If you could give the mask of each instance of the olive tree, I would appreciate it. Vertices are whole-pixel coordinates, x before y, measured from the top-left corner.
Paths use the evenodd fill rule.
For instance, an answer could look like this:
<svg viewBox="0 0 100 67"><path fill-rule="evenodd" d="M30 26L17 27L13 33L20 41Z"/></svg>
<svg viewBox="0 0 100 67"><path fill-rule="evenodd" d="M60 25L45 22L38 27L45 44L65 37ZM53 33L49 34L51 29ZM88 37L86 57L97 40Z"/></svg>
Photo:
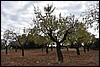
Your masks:
<svg viewBox="0 0 100 67"><path fill-rule="evenodd" d="M22 56L24 56L24 45L27 44L28 39L27 35L30 33L27 31L28 30L24 28L23 30L24 34L20 34L18 31L17 33L15 32L10 33L14 36L14 40L16 40L18 42L22 49Z"/></svg>
<svg viewBox="0 0 100 67"><path fill-rule="evenodd" d="M71 43L71 47L72 46L76 49L77 53L77 55L81 55L80 54L79 48L82 46L83 40L84 39L86 38L85 33L87 33L86 27L84 23L80 22L81 23L76 23L77 27L75 30L75 32L71 33L68 38L68 39ZM87 36L89 36L88 34ZM86 41L87 41L87 40L86 39Z"/></svg>
<svg viewBox="0 0 100 67"><path fill-rule="evenodd" d="M53 16L53 13L55 9L55 6L53 9L53 5L49 5L49 3L47 7L44 7L44 10L45 14L41 14L43 13L38 9L37 10L35 6L34 8L35 18L33 18L33 21L36 28L37 33L42 32L45 36L49 36L52 41L56 43L57 47L56 47L58 59L59 62L62 62L63 60L63 56L61 50L61 44L65 39L66 41L66 38L68 35L69 34L74 31L71 29L74 29L75 25L74 27L74 24L79 21L77 20L76 20L74 15L69 16L65 17L62 17L60 12L58 19L54 14Z"/></svg>
<svg viewBox="0 0 100 67"><path fill-rule="evenodd" d="M94 44L94 43L96 40L95 35L91 34L88 32L85 33L85 39L84 37L82 41L84 44L83 48L84 46L84 52L86 52L85 48L86 49L87 49L88 52L92 44Z"/></svg>
<svg viewBox="0 0 100 67"><path fill-rule="evenodd" d="M11 33L13 32L9 29L8 28L5 32L4 30L4 35L3 35L5 43L4 41L5 45L6 51L6 55L8 52L8 46L11 44L8 44L12 41L13 37Z"/></svg>

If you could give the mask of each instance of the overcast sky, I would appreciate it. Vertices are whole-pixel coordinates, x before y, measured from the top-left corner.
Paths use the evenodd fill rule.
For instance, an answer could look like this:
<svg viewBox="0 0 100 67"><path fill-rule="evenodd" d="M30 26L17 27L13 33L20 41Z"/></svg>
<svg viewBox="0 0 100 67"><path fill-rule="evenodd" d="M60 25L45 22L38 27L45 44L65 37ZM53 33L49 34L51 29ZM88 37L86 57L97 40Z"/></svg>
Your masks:
<svg viewBox="0 0 100 67"><path fill-rule="evenodd" d="M32 24L32 19L34 16L34 14L33 9L34 11L33 5L37 7L37 6L41 9L39 10L43 10L43 7L47 5L48 4L52 4L52 2L55 8L56 6L55 12L53 12L57 15L55 16L59 16L59 13L62 13L62 16L66 16L70 14L70 13L75 15L77 18L80 17L81 12L85 11L85 9L87 9L91 3L92 3L92 4L96 2L97 1L1 1L1 38L3 38L2 36L4 31L7 29L12 28L16 30L20 30L21 33L21 30L25 27L31 27L30 24L31 22ZM97 37L99 37L99 32L93 31L93 29L90 29L89 31L95 34L97 34Z"/></svg>

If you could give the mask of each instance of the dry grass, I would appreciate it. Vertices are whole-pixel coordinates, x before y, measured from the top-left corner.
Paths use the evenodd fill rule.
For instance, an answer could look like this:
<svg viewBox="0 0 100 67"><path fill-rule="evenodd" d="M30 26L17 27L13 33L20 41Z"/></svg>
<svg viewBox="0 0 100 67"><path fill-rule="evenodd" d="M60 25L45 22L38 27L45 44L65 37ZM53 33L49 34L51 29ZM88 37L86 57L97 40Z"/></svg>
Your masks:
<svg viewBox="0 0 100 67"><path fill-rule="evenodd" d="M25 55L23 58L21 55L21 50L18 50L18 52L16 52L13 50L9 50L8 54L6 55L5 51L1 51L1 66L98 66L99 64L99 51L96 51L90 50L90 52L84 53L81 49L80 51L81 55L77 56L79 55L77 55L75 50L71 50L71 48L68 52L66 49L62 49L62 50L64 61L62 64L59 64L57 61L57 57L56 50L55 48L52 52L49 48L49 54L46 54L44 49L44 51L43 51L39 49L35 49L37 50L25 50Z"/></svg>

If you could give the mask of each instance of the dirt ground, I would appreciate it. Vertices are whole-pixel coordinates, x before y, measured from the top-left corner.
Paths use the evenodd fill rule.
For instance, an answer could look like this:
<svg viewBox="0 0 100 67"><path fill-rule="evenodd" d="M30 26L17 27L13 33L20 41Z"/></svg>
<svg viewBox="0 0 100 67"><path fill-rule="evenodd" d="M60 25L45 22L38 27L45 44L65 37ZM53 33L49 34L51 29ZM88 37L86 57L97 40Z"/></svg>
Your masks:
<svg viewBox="0 0 100 67"><path fill-rule="evenodd" d="M82 55L78 55L77 56L76 51L77 50L71 49L70 48L68 52L67 49L62 49L63 59L64 57L63 61L64 60L62 64L59 64L57 61L57 56L56 49L52 49L54 50L52 52L49 48L49 54L46 54L45 49L43 52L41 49L29 50L25 50L25 55L23 58L21 55L21 50L18 50L16 53L14 49L10 49L12 50L9 50L7 56L5 52L6 51L1 51L1 66L98 66L99 64L99 51L90 50L89 52L84 53L83 50L80 50L80 54Z"/></svg>

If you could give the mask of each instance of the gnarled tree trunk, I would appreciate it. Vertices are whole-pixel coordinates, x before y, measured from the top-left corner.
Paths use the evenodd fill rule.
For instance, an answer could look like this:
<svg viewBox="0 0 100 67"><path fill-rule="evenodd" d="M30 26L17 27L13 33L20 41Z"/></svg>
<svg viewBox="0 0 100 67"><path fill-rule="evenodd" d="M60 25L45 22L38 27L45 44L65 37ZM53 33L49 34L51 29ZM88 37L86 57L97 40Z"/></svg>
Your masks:
<svg viewBox="0 0 100 67"><path fill-rule="evenodd" d="M44 46L45 45L41 46L42 52L44 48Z"/></svg>
<svg viewBox="0 0 100 67"><path fill-rule="evenodd" d="M21 45L22 49L22 56L24 56L24 47L22 46Z"/></svg>
<svg viewBox="0 0 100 67"><path fill-rule="evenodd" d="M48 46L46 44L46 54L48 54Z"/></svg>
<svg viewBox="0 0 100 67"><path fill-rule="evenodd" d="M86 52L86 50L85 46L83 46L84 52Z"/></svg>
<svg viewBox="0 0 100 67"><path fill-rule="evenodd" d="M60 43L59 42L55 43L57 44L57 48L56 46L57 52L58 60L59 62L63 62L63 56L61 50Z"/></svg>
<svg viewBox="0 0 100 67"><path fill-rule="evenodd" d="M79 46L80 43L76 42L78 43L75 43L76 47L77 55L80 55Z"/></svg>
<svg viewBox="0 0 100 67"><path fill-rule="evenodd" d="M51 51L53 51L53 46L51 44Z"/></svg>
<svg viewBox="0 0 100 67"><path fill-rule="evenodd" d="M68 46L66 46L67 51L69 51L68 48Z"/></svg>
<svg viewBox="0 0 100 67"><path fill-rule="evenodd" d="M8 50L6 45L6 54L8 54Z"/></svg>
<svg viewBox="0 0 100 67"><path fill-rule="evenodd" d="M42 50L43 52L43 48L42 46Z"/></svg>
<svg viewBox="0 0 100 67"><path fill-rule="evenodd" d="M15 52L17 52L17 45L15 48Z"/></svg>
<svg viewBox="0 0 100 67"><path fill-rule="evenodd" d="M90 45L87 45L87 50L89 53L90 47Z"/></svg>
<svg viewBox="0 0 100 67"><path fill-rule="evenodd" d="M78 47L76 47L77 55L80 55L80 52Z"/></svg>

